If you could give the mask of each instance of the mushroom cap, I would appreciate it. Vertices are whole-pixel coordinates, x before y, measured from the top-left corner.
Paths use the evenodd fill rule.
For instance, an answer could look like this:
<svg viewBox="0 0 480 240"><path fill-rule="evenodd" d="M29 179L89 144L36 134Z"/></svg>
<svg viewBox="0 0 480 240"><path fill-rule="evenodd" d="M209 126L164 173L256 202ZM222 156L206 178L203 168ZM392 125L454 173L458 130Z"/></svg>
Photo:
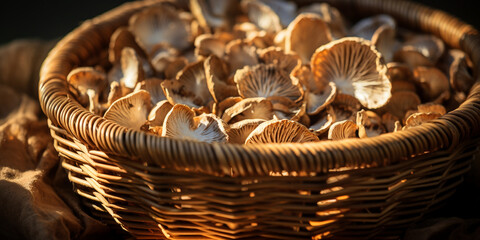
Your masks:
<svg viewBox="0 0 480 240"><path fill-rule="evenodd" d="M196 37L194 42L195 48L195 54L198 56L202 56L207 57L212 54L218 57L223 57L225 53L225 50L226 44L224 41L217 37L211 34L203 34L197 37Z"/></svg>
<svg viewBox="0 0 480 240"><path fill-rule="evenodd" d="M185 105L179 104L175 104L165 118L162 130L162 136L204 142L210 143L215 142L228 142L228 136L226 132L225 125L219 118L212 114L205 114L195 117L194 111Z"/></svg>
<svg viewBox="0 0 480 240"><path fill-rule="evenodd" d="M121 58L120 60L123 76L120 80L120 83L124 86L131 89L135 88L136 84L144 79L145 73L143 69L143 65L142 61L137 54L134 49L129 47L124 47L121 52Z"/></svg>
<svg viewBox="0 0 480 240"><path fill-rule="evenodd" d="M399 119L403 119L407 111L417 109L418 105L421 104L421 100L415 92L407 91L401 91L397 92L394 92L388 104L384 107L385 111L390 113L392 114Z"/></svg>
<svg viewBox="0 0 480 240"><path fill-rule="evenodd" d="M271 120L262 123L254 130L250 134L247 138L244 144L265 143L288 143L297 142L295 143L314 142L319 141L318 137L313 133L308 130L305 126L297 122L290 120Z"/></svg>
<svg viewBox="0 0 480 240"><path fill-rule="evenodd" d="M439 115L443 115L447 112L444 106L440 104L434 103L430 102L432 103L427 103L421 104L417 106L418 112L425 113L431 112L441 114Z"/></svg>
<svg viewBox="0 0 480 240"><path fill-rule="evenodd" d="M331 41L332 37L330 30L328 26L321 18L314 14L303 13L297 16L293 22L288 25L285 41L285 48L286 52L294 52L298 54L304 64L309 63L312 56L316 49L321 46Z"/></svg>
<svg viewBox="0 0 480 240"><path fill-rule="evenodd" d="M337 122L336 122L331 125L328 132L328 139L333 140L337 140L349 138L355 138L357 137L357 133L358 127L356 123L350 120L345 120Z"/></svg>
<svg viewBox="0 0 480 240"><path fill-rule="evenodd" d="M375 45L376 49L381 53L386 62L392 62L394 54L396 50L398 44L395 38L396 33L395 28L389 25L383 25L377 29L371 39L373 45Z"/></svg>
<svg viewBox="0 0 480 240"><path fill-rule="evenodd" d="M327 85L326 85L324 89L316 91L306 91L305 93L305 97L307 104L307 113L310 115L314 115L318 113L324 109L327 106L333 102L337 93L337 89L334 82L331 82Z"/></svg>
<svg viewBox="0 0 480 240"><path fill-rule="evenodd" d="M405 122L405 126L401 129L403 130L411 128L422 125L422 124L435 119L441 116L441 114L432 112L426 112L428 113L422 112L423 113L418 112L420 113L415 113L410 115L406 120Z"/></svg>
<svg viewBox="0 0 480 240"><path fill-rule="evenodd" d="M448 79L446 75L436 67L428 67L420 66L413 69L414 78L420 88L422 98L427 100L432 101L442 96L442 94L449 93L450 89L450 84Z"/></svg>
<svg viewBox="0 0 480 240"><path fill-rule="evenodd" d="M361 103L354 97L350 95L339 93L337 93L334 100L331 104L335 113L336 119L336 121L350 120L354 120L356 112L360 110L361 108Z"/></svg>
<svg viewBox="0 0 480 240"><path fill-rule="evenodd" d="M263 63L267 64L271 64L275 65L279 69L283 70L288 73L290 73L296 68L301 65L301 61L299 56L294 53L285 53L281 48L272 46L267 48L257 50L259 56Z"/></svg>
<svg viewBox="0 0 480 240"><path fill-rule="evenodd" d="M242 100L231 107L225 110L222 116L222 120L227 123L232 123L240 121L247 119L260 119L269 120L273 119L273 106L271 102L264 98L248 98Z"/></svg>
<svg viewBox="0 0 480 240"><path fill-rule="evenodd" d="M451 49L448 53L451 59L451 62L449 66L448 71L449 79L451 87L456 91L462 92L467 94L475 81L475 79L471 74L466 53L460 50L456 49Z"/></svg>
<svg viewBox="0 0 480 240"><path fill-rule="evenodd" d="M228 97L226 98L220 102L216 102L214 103L213 112L216 116L221 117L226 109L227 109L231 107L237 103L243 100L243 98L236 96L234 97Z"/></svg>
<svg viewBox="0 0 480 240"><path fill-rule="evenodd" d="M158 102L157 102L155 106L153 107L148 115L149 126L152 127L162 126L166 116L173 107L172 103L171 105L167 100L163 100Z"/></svg>
<svg viewBox="0 0 480 240"><path fill-rule="evenodd" d="M151 64L157 73L165 73L170 64L178 59L180 59L184 60L186 58L178 56L180 55L180 54L178 50L172 47L166 43L159 43L154 46L153 46L151 51L152 51L150 59Z"/></svg>
<svg viewBox="0 0 480 240"><path fill-rule="evenodd" d="M314 3L307 6L303 7L299 9L299 13L312 13L318 15L321 19L325 21L329 27L332 33L332 36L335 40L346 36L346 26L345 21L339 10L332 6L327 3Z"/></svg>
<svg viewBox="0 0 480 240"><path fill-rule="evenodd" d="M372 39L376 32L379 28L385 25L389 26L392 30L396 28L396 24L395 19L389 15L384 14L377 15L365 18L359 21L352 27L350 31L350 35L360 37L367 40L372 40Z"/></svg>
<svg viewBox="0 0 480 240"><path fill-rule="evenodd" d="M140 55L140 57L147 59L147 56L143 49L139 46L135 39L135 37L132 32L129 31L127 27L118 27L111 36L110 39L108 54L109 60L112 63L118 63L121 58L121 52L123 48L128 47L134 49L136 53Z"/></svg>
<svg viewBox="0 0 480 240"><path fill-rule="evenodd" d="M376 114L375 112L371 111L366 111L362 109L358 112L357 113L356 119L356 123L358 127L358 136L361 138L371 137L378 136L386 132L386 130L382 123L382 121L381 117Z"/></svg>
<svg viewBox="0 0 480 240"><path fill-rule="evenodd" d="M229 72L228 67L218 56L212 55L205 60L204 65L205 70L207 87L215 102L219 102L229 97L238 96L238 93L236 85L230 85L228 82Z"/></svg>
<svg viewBox="0 0 480 240"><path fill-rule="evenodd" d="M188 20L184 17L185 15L173 7L167 4L163 4L155 7L148 8L133 15L129 20L129 30L134 34L139 45L143 47L148 54L154 45L163 42L168 44L180 50L183 50L190 46L192 38L190 24Z"/></svg>
<svg viewBox="0 0 480 240"><path fill-rule="evenodd" d="M144 126L147 121L147 116L150 111L152 107L150 98L150 94L146 90L141 90L132 93L120 98L114 102L112 104L107 110L103 116L107 119L113 121L122 126L138 130Z"/></svg>
<svg viewBox="0 0 480 240"><path fill-rule="evenodd" d="M258 0L261 2L267 5L277 14L280 19L281 24L284 26L288 26L295 17L297 13L297 6L294 2L283 0Z"/></svg>
<svg viewBox="0 0 480 240"><path fill-rule="evenodd" d="M258 0L242 0L241 5L244 10L247 14L250 22L254 23L257 27L268 32L274 33L278 32L283 29L280 17L275 13L275 11L266 4Z"/></svg>
<svg viewBox="0 0 480 240"><path fill-rule="evenodd" d="M91 67L78 67L69 72L67 76L67 80L70 86L78 90L81 95L84 95L88 89L92 89L98 94L106 87L107 83L106 78L106 74L102 71L98 69Z"/></svg>
<svg viewBox="0 0 480 240"><path fill-rule="evenodd" d="M163 81L161 85L165 93L167 100L172 104L183 104L187 105L191 107L197 108L208 105L209 102L213 100L208 88L206 81L206 77L204 69L204 61L198 61L198 62L187 65L182 71L178 73L178 80L167 80Z"/></svg>
<svg viewBox="0 0 480 240"><path fill-rule="evenodd" d="M445 45L441 39L432 35L417 35L411 38L404 43L394 55L394 60L407 63L412 69L418 66L434 66L443 54L445 50Z"/></svg>
<svg viewBox="0 0 480 240"><path fill-rule="evenodd" d="M163 90L161 86L161 84L164 80L157 78L148 78L150 79L145 79L144 81L137 83L136 87L135 87L134 91L143 90L145 90L149 92L151 97L151 101L155 104L159 102L167 99Z"/></svg>
<svg viewBox="0 0 480 240"><path fill-rule="evenodd" d="M234 73L237 69L241 69L245 66L252 66L258 64L258 59L256 51L256 47L248 44L240 39L236 39L228 43L226 47L226 55L225 57L230 67L230 71Z"/></svg>
<svg viewBox="0 0 480 240"><path fill-rule="evenodd" d="M246 120L242 120L230 125L230 128L228 132L229 138L229 143L244 144L247 138L253 130L257 128L261 123L265 122L265 120L263 119L244 119Z"/></svg>
<svg viewBox="0 0 480 240"><path fill-rule="evenodd" d="M313 124L311 124L309 128L314 131L317 135L318 136L320 136L328 132L329 129L331 125L335 122L336 122L336 117L334 109L330 106L327 106L325 110L321 112L314 117L315 120Z"/></svg>
<svg viewBox="0 0 480 240"><path fill-rule="evenodd" d="M233 21L233 17L235 16L234 11L238 6L237 0L189 0L189 6L191 11L201 26L205 29L215 28L228 29Z"/></svg>
<svg viewBox="0 0 480 240"><path fill-rule="evenodd" d="M249 98L260 97L267 98L276 96L289 98L291 100L297 102L301 100L303 96L303 91L301 87L298 83L294 83L285 71L278 70L275 65L258 64L258 65L252 67L246 66L235 73L234 80L237 85L239 95L244 98Z"/></svg>
<svg viewBox="0 0 480 240"><path fill-rule="evenodd" d="M364 106L371 109L379 108L387 103L391 96L391 84L386 74L387 68L380 54L371 43L370 41L355 37L349 37L333 41L318 48L311 60L311 67L315 77L320 81L333 81L341 93L348 94L356 97L360 102Z"/></svg>

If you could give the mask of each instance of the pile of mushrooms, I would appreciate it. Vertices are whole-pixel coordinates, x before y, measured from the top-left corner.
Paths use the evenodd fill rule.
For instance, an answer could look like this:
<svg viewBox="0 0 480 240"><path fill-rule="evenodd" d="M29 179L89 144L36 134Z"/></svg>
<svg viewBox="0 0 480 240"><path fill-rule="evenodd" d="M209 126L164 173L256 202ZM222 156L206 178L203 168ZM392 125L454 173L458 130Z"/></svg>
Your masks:
<svg viewBox="0 0 480 240"><path fill-rule="evenodd" d="M439 38L399 27L391 16L381 14L352 23L335 8L325 3L317 3L300 8L293 2L278 0L190 0L188 6L167 2L134 14L129 20L128 25L119 28L112 34L108 49L92 60L93 64L73 69L67 77L71 96L88 110L122 126L166 137L199 141L244 144L265 143L301 142L373 137L381 134L413 128L441 116L464 101L473 81L470 61L465 53L456 49L449 49Z"/></svg>

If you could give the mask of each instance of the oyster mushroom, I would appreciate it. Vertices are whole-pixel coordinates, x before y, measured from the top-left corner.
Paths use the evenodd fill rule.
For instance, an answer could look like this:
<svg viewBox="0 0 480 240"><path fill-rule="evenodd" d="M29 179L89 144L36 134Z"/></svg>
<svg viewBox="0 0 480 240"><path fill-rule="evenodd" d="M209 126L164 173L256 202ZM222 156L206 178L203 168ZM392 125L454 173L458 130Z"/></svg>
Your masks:
<svg viewBox="0 0 480 240"><path fill-rule="evenodd" d="M284 119L296 121L301 123L305 125L309 125L309 119L306 115L306 101L295 102L288 98L278 96L274 96L267 99L272 102L274 111L274 119L278 119L280 120Z"/></svg>
<svg viewBox="0 0 480 240"><path fill-rule="evenodd" d="M246 119L241 121L240 121L230 125L230 128L228 132L229 139L229 143L244 144L247 138L253 130L257 128L257 127L262 123L266 121L262 119Z"/></svg>
<svg viewBox="0 0 480 240"><path fill-rule="evenodd" d="M210 28L217 29L215 28L225 29L229 29L233 22L234 21L235 11L238 7L238 2L235 0L190 0L189 3L190 10L204 30L210 30Z"/></svg>
<svg viewBox="0 0 480 240"><path fill-rule="evenodd" d="M373 45L375 45L376 49L381 53L386 62L392 62L394 54L399 44L396 40L395 37L396 33L395 28L389 25L383 25L376 30L371 40Z"/></svg>
<svg viewBox="0 0 480 240"><path fill-rule="evenodd" d="M391 84L386 74L387 68L383 61L381 55L369 41L355 37L349 37L333 41L318 48L311 60L311 67L315 77L319 82L331 81L335 82L338 90L342 93L351 95L356 97L362 105L370 109L376 109L386 104L391 96Z"/></svg>
<svg viewBox="0 0 480 240"><path fill-rule="evenodd" d="M301 83L305 90L304 96L305 94L306 108L307 114L311 115L315 115L321 111L327 106L333 102L337 93L337 89L334 82L324 82L316 81L308 65L304 65L295 69L291 74L292 79L297 79Z"/></svg>
<svg viewBox="0 0 480 240"><path fill-rule="evenodd" d="M379 29L383 26L388 26L393 29L397 28L396 27L396 23L394 19L390 15L384 14L381 14L366 18L359 21L352 27L350 31L350 35L360 37L367 40L371 40Z"/></svg>
<svg viewBox="0 0 480 240"><path fill-rule="evenodd" d="M299 83L294 83L284 71L278 71L275 65L270 65L260 64L252 67L247 66L237 71L234 77L234 80L237 85L239 95L244 98L263 97L263 98L276 97L285 97L295 102L297 102L301 100L303 96L303 91Z"/></svg>
<svg viewBox="0 0 480 240"><path fill-rule="evenodd" d="M109 48L108 53L109 61L114 64L120 61L123 48L128 47L132 48L139 56L145 59L148 58L146 54L142 48L138 44L135 39L135 36L129 31L127 27L120 27L115 30L110 39Z"/></svg>
<svg viewBox="0 0 480 240"><path fill-rule="evenodd" d="M194 111L185 105L179 104L175 104L165 118L162 129L162 136L167 137L197 141L210 143L215 142L228 142L228 136L226 132L226 125L218 118L212 114L205 114L195 117Z"/></svg>
<svg viewBox="0 0 480 240"><path fill-rule="evenodd" d="M101 112L101 106L99 102L99 96L102 92L107 86L106 76L104 72L100 70L95 69L91 67L81 67L73 69L68 75L67 78L70 87L71 86L76 93L78 101L83 105L89 104L88 108L90 112L97 114Z"/></svg>
<svg viewBox="0 0 480 240"><path fill-rule="evenodd" d="M388 67L387 74L388 78L391 80L392 86L392 94L393 92L404 91L410 91L415 92L417 91L415 82L413 79L413 74L411 69L406 64L402 63L395 62L391 62L387 64L387 69Z"/></svg>
<svg viewBox="0 0 480 240"><path fill-rule="evenodd" d="M297 53L304 64L309 63L312 56L316 49L322 45L326 44L332 40L331 32L327 25L321 18L314 14L308 14L306 13L298 15L292 23L288 26L286 34L285 43L285 48L286 52L293 52Z"/></svg>
<svg viewBox="0 0 480 240"><path fill-rule="evenodd" d="M138 130L142 129L146 126L147 122L147 117L152 107L150 98L150 94L144 90L139 90L139 91L131 93L115 101L107 110L103 116L107 119L113 121L122 126Z"/></svg>
<svg viewBox="0 0 480 240"><path fill-rule="evenodd" d="M249 45L240 39L231 41L227 44L226 49L226 55L225 57L230 67L230 72L235 73L237 69L241 69L245 66L252 66L258 64L258 57L256 51L256 47Z"/></svg>
<svg viewBox="0 0 480 240"><path fill-rule="evenodd" d="M337 122L336 122L331 125L328 132L328 139L333 140L339 140L349 138L357 138L358 125L354 122L350 120L345 120Z"/></svg>
<svg viewBox="0 0 480 240"><path fill-rule="evenodd" d="M183 50L190 46L191 44L192 37L189 19L185 17L186 15L167 4L163 4L155 7L148 8L133 15L129 20L129 30L134 34L139 45L143 47L148 54L150 54L154 46L159 43L166 43L179 50Z"/></svg>
<svg viewBox="0 0 480 240"><path fill-rule="evenodd" d="M225 110L222 116L222 120L227 123L233 123L244 120L249 119L260 119L269 120L273 119L273 107L272 103L264 98L248 98L242 100L231 107Z"/></svg>
<svg viewBox="0 0 480 240"><path fill-rule="evenodd" d="M297 13L297 6L294 2L290 1L280 0L258 0L261 2L267 5L279 16L281 24L284 26L288 26L295 17Z"/></svg>
<svg viewBox="0 0 480 240"><path fill-rule="evenodd" d="M169 112L173 107L172 103L171 105L167 100L163 100L156 103L156 104L151 110L148 115L148 120L150 127L163 126L163 123L166 117Z"/></svg>
<svg viewBox="0 0 480 240"><path fill-rule="evenodd" d="M474 77L472 76L470 68L468 62L468 58L465 52L457 49L452 49L448 51L447 69L445 71L448 75L450 84L453 89L458 92L468 93L470 89L475 81Z"/></svg>
<svg viewBox="0 0 480 240"><path fill-rule="evenodd" d="M416 81L420 88L422 98L428 101L442 101L449 98L450 88L449 80L446 75L437 68L433 67L427 67L421 66L415 68L413 72L415 81Z"/></svg>
<svg viewBox="0 0 480 240"><path fill-rule="evenodd" d="M143 90L147 90L150 94L152 103L155 104L159 102L167 99L165 95L161 86L161 84L163 81L162 79L154 78L148 78L150 79L145 79L144 81L137 83L136 87L135 87L134 91Z"/></svg>
<svg viewBox="0 0 480 240"><path fill-rule="evenodd" d="M432 112L424 113L419 113L421 112L412 114L406 119L405 124L402 129L403 130L411 128L422 125L422 124L430 121L436 119L441 116L441 114Z"/></svg>
<svg viewBox="0 0 480 240"><path fill-rule="evenodd" d="M204 65L205 70L207 87L215 102L219 102L229 97L238 96L236 85L232 85L228 83L229 73L228 67L218 56L212 55L205 60Z"/></svg>
<svg viewBox="0 0 480 240"><path fill-rule="evenodd" d="M279 16L275 12L275 11L266 4L262 3L261 1L255 0L242 0L241 3L242 8L247 12L250 22L254 23L257 27L268 32L275 33L283 29L282 24Z"/></svg>
<svg viewBox="0 0 480 240"><path fill-rule="evenodd" d="M184 104L194 108L199 108L207 105L213 100L207 86L205 73L204 68L204 61L199 61L189 65L182 70L178 75L178 80L166 80L161 83L163 89L166 97L168 101L172 104Z"/></svg>
<svg viewBox="0 0 480 240"><path fill-rule="evenodd" d="M396 123L399 122L399 118L392 114L388 112L387 112L382 115L382 122L387 132L395 132L396 127ZM398 129L401 129L401 125L400 128Z"/></svg>
<svg viewBox="0 0 480 240"><path fill-rule="evenodd" d="M362 109L361 111L357 112L356 121L356 123L358 127L358 136L361 138L371 137L378 136L386 132L386 130L383 125L381 117L379 116L374 112L370 111L366 111Z"/></svg>
<svg viewBox="0 0 480 240"><path fill-rule="evenodd" d="M336 119L336 121L350 120L354 120L355 118L355 114L359 111L361 107L361 103L354 97L353 96L340 93L338 93L335 97L334 101L331 104L335 113Z"/></svg>
<svg viewBox="0 0 480 240"><path fill-rule="evenodd" d="M327 3L316 3L303 7L299 9L299 13L312 13L318 15L322 20L326 22L331 31L333 39L339 39L346 36L346 26L344 18L338 10Z"/></svg>
<svg viewBox="0 0 480 240"><path fill-rule="evenodd" d="M431 102L427 103L421 104L417 106L417 110L411 110L406 112L404 119L408 119L409 116L416 113L436 113L442 115L446 114L446 108L442 105L437 103Z"/></svg>
<svg viewBox="0 0 480 240"><path fill-rule="evenodd" d="M331 125L335 122L336 122L336 116L333 107L329 106L327 106L325 110L316 115L317 116L311 117L314 119L312 124L311 124L309 128L314 131L315 134L320 137L327 133Z"/></svg>
<svg viewBox="0 0 480 240"><path fill-rule="evenodd" d="M243 100L243 98L236 96L234 97L228 97L223 100L223 101L214 103L213 112L216 116L221 117L226 109L230 108L231 107L237 103Z"/></svg>
<svg viewBox="0 0 480 240"><path fill-rule="evenodd" d="M392 97L389 102L384 108L384 112L386 112L390 113L400 120L404 118L405 114L410 110L416 110L419 104L421 104L421 101L417 94L413 92L409 91L399 91L401 92L396 92L392 94Z"/></svg>
<svg viewBox="0 0 480 240"><path fill-rule="evenodd" d="M150 60L152 66L155 70L158 73L162 73L165 75L167 74L165 73L172 63L177 61L179 59L186 63L183 65L186 65L187 60L183 57L180 57L180 52L176 49L165 43L158 43L160 44L156 44L152 49L152 52Z"/></svg>
<svg viewBox="0 0 480 240"><path fill-rule="evenodd" d="M262 62L266 64L271 64L275 65L279 69L283 70L288 73L291 73L296 67L301 65L300 59L298 55L293 53L285 53L281 48L275 47L269 47L267 48L258 50L258 55Z"/></svg>
<svg viewBox="0 0 480 240"><path fill-rule="evenodd" d="M319 141L318 137L313 133L308 130L305 126L297 122L289 120L271 120L262 123L254 130L250 134L246 139L245 144L266 143L295 143L314 142Z"/></svg>
<svg viewBox="0 0 480 240"><path fill-rule="evenodd" d="M194 43L195 47L195 53L198 57L199 56L207 57L213 54L214 55L220 58L224 56L225 52L226 43L224 42L220 39L211 34L202 34L196 38Z"/></svg>
<svg viewBox="0 0 480 240"><path fill-rule="evenodd" d="M144 79L145 73L143 69L142 60L138 56L134 49L128 47L124 47L121 52L121 60L120 60L123 77L119 80L122 86L130 89L134 89L137 83Z"/></svg>
<svg viewBox="0 0 480 240"><path fill-rule="evenodd" d="M420 35L413 37L404 43L395 53L393 59L394 61L403 62L407 64L412 69L418 66L434 66L442 55L445 49L445 45L442 40L432 35Z"/></svg>

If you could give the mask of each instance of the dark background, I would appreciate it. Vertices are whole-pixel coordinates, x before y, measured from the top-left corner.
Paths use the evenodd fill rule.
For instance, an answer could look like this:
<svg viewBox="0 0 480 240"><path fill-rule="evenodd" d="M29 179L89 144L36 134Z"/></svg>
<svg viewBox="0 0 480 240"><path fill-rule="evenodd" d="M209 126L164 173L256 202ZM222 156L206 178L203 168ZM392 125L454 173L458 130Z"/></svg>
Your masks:
<svg viewBox="0 0 480 240"><path fill-rule="evenodd" d="M8 1L8 6L4 2L0 8L0 44L6 43L14 39L21 38L31 38L52 39L59 38L67 33L79 25L83 21L98 15L127 1L123 0L84 0L80 1L64 0L53 0L21 1L16 0ZM449 1L427 0L417 0L416 2L422 3L435 8L443 10L480 29L480 17L478 13L478 9L472 5L475 2L471 0L457 0Z"/></svg>

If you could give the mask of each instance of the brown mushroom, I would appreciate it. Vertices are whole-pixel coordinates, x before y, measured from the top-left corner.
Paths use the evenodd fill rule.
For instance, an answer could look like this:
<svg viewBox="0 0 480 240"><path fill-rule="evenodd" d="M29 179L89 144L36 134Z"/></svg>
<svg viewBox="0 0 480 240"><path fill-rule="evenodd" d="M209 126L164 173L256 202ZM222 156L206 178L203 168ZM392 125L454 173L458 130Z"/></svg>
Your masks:
<svg viewBox="0 0 480 240"><path fill-rule="evenodd" d="M254 130L250 134L246 139L245 144L264 143L297 143L314 142L319 141L318 137L313 133L308 130L305 126L297 122L289 120L271 120L262 123Z"/></svg>
<svg viewBox="0 0 480 240"><path fill-rule="evenodd" d="M387 68L380 54L371 43L370 41L355 37L350 37L333 41L318 48L311 60L311 67L315 77L321 82L330 81L334 81L340 93L355 96L360 102L364 106L371 109L379 108L387 103L391 96L391 84L386 74Z"/></svg>
<svg viewBox="0 0 480 240"><path fill-rule="evenodd" d="M103 116L107 119L113 121L122 126L138 130L142 129L147 123L147 116L150 111L152 107L151 104L150 95L147 91L143 90L139 90L139 91L131 93L115 101L107 110Z"/></svg>

